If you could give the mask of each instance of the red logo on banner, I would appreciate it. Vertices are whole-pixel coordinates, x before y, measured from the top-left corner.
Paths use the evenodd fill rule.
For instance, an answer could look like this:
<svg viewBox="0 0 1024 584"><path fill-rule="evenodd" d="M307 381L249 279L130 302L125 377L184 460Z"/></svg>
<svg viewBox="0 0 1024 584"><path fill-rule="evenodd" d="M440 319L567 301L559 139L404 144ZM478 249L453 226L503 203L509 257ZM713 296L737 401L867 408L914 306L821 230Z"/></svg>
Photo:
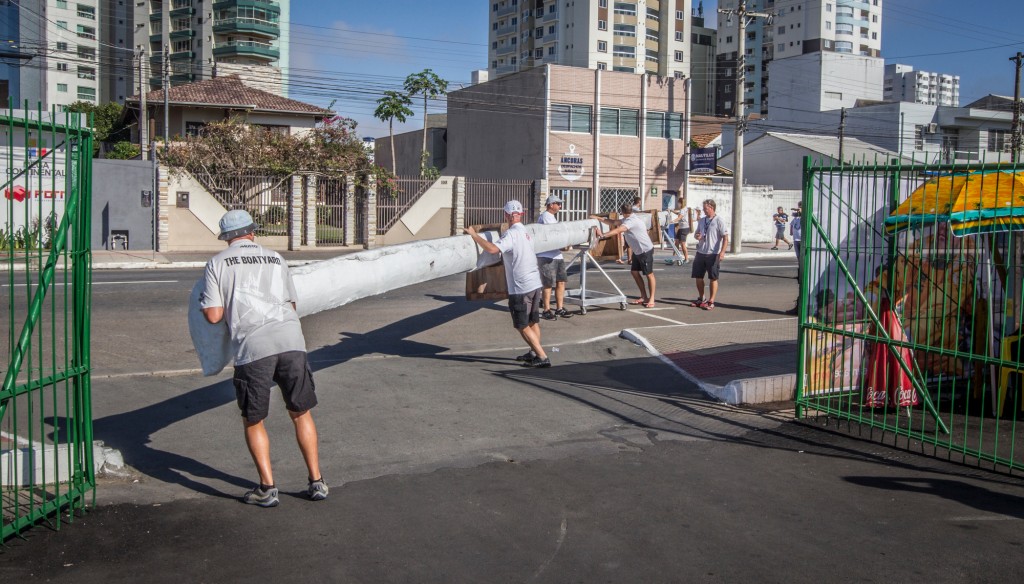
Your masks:
<svg viewBox="0 0 1024 584"><path fill-rule="evenodd" d="M26 189L22 186L18 185L20 186L16 186L12 189L5 190L5 196L8 200L12 198L20 202L24 201L26 197L27 193Z"/></svg>

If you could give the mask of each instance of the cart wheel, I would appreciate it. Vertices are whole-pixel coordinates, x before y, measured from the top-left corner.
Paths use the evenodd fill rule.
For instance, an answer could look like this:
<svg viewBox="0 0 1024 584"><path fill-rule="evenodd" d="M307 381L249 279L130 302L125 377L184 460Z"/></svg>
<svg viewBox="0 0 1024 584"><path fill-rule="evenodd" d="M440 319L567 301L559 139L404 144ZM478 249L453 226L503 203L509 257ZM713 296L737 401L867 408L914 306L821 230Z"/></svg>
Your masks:
<svg viewBox="0 0 1024 584"><path fill-rule="evenodd" d="M580 310L580 314L582 315L586 315L587 314L587 310L586 306L581 306Z"/></svg>
<svg viewBox="0 0 1024 584"><path fill-rule="evenodd" d="M627 308L627 304L623 302L619 304L619 309L622 310L626 310Z"/></svg>

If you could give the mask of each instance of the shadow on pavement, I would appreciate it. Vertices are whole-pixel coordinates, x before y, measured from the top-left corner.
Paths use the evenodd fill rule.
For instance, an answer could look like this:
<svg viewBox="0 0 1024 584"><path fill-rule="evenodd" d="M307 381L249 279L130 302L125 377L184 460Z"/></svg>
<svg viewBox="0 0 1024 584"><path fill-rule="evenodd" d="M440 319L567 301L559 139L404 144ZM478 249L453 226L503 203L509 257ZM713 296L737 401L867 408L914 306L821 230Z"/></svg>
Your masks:
<svg viewBox="0 0 1024 584"><path fill-rule="evenodd" d="M983 512L1024 519L1024 497L995 492L988 489L957 480L935 478L862 476L848 476L842 478L853 484L865 487L888 490L903 493L928 494L957 502Z"/></svg>
<svg viewBox="0 0 1024 584"><path fill-rule="evenodd" d="M180 485L210 496L237 499L237 494L226 494L199 479L217 480L241 488L252 487L252 480L228 474L200 461L176 453L153 448L150 437L174 424L233 402L236 398L232 381L224 380L204 386L139 409L94 420L94 436L122 453L125 462L140 472L165 483ZM347 337L337 344L309 352L310 367L315 371L365 355L377 353L400 355L438 355L448 347L410 341L406 338L482 309L502 310L492 303L468 302L461 296L432 296L436 300L449 303L442 307L397 321L365 334L344 333ZM480 360L504 365L506 360ZM244 440L239 423L238 441Z"/></svg>

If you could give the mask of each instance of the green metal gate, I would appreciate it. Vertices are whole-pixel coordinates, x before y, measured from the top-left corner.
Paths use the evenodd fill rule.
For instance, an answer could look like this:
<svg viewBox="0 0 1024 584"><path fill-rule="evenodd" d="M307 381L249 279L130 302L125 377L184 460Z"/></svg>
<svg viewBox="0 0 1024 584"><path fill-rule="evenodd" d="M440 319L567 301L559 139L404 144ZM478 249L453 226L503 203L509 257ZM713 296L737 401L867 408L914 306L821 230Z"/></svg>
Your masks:
<svg viewBox="0 0 1024 584"><path fill-rule="evenodd" d="M797 382L797 416L822 416L846 429L901 447L1006 471L1024 469L1024 401L1021 394L1023 371L1021 341L1024 268L1024 169L1005 164L981 164L972 166L877 164L816 165L805 161L802 227L799 356Z"/></svg>
<svg viewBox="0 0 1024 584"><path fill-rule="evenodd" d="M7 358L0 395L0 514L0 542L43 520L57 528L85 506L87 496L95 494L90 389L90 296L91 272L90 227L92 135L79 114L7 109L0 119L0 160L4 195L0 220L0 261L6 334L0 341Z"/></svg>

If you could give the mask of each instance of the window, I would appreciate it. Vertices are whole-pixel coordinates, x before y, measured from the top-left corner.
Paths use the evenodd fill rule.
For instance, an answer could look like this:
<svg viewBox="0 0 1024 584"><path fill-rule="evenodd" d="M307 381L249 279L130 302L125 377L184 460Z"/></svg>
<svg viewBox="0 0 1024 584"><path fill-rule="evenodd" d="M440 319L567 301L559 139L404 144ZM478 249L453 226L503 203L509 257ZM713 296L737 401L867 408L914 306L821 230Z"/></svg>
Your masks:
<svg viewBox="0 0 1024 584"><path fill-rule="evenodd" d="M630 58L635 58L636 54L636 47L627 45L613 45L613 56L619 57Z"/></svg>
<svg viewBox="0 0 1024 584"><path fill-rule="evenodd" d="M67 0L56 0L56 7L58 8L67 9L68 7Z"/></svg>
<svg viewBox="0 0 1024 584"><path fill-rule="evenodd" d="M58 83L57 86L57 91L61 93L67 93L68 91L68 85L65 83Z"/></svg>
<svg viewBox="0 0 1024 584"><path fill-rule="evenodd" d="M551 104L551 131L586 133L591 133L592 129L591 125L592 111L592 107L588 105L570 104ZM600 63L598 69L602 69Z"/></svg>
<svg viewBox="0 0 1024 584"><path fill-rule="evenodd" d="M497 61L492 59L491 66L492 69L497 68Z"/></svg>
<svg viewBox="0 0 1024 584"><path fill-rule="evenodd" d="M825 21L825 29L828 30L832 30L832 25L831 21Z"/></svg>
<svg viewBox="0 0 1024 584"><path fill-rule="evenodd" d="M607 8L607 0L599 0L599 7L602 8Z"/></svg>
<svg viewBox="0 0 1024 584"><path fill-rule="evenodd" d="M607 52L607 42L605 41L598 41L597 44L597 50L600 52Z"/></svg>
<svg viewBox="0 0 1024 584"><path fill-rule="evenodd" d="M675 16L676 20L684 20L684 11L680 10L676 10Z"/></svg>
<svg viewBox="0 0 1024 584"><path fill-rule="evenodd" d="M498 24L499 23L495 22L493 23L492 24L492 30L495 31L498 29Z"/></svg>
<svg viewBox="0 0 1024 584"><path fill-rule="evenodd" d="M517 63L517 57L513 56L510 59L510 64L512 65L516 65Z"/></svg>
<svg viewBox="0 0 1024 584"><path fill-rule="evenodd" d="M598 29L601 30L607 30L607 21L603 20L598 20Z"/></svg>
<svg viewBox="0 0 1024 584"><path fill-rule="evenodd" d="M512 37L510 41L511 46L512 45L516 45L518 40L516 37Z"/></svg>
<svg viewBox="0 0 1024 584"><path fill-rule="evenodd" d="M877 34L876 32L872 32L871 34L872 36L872 40L877 40Z"/></svg>
<svg viewBox="0 0 1024 584"><path fill-rule="evenodd" d="M683 32L679 31L675 31L675 40L680 42L683 41Z"/></svg>
<svg viewBox="0 0 1024 584"><path fill-rule="evenodd" d="M648 111L646 118L646 126L645 133L647 137L653 137L657 138L664 137L665 133L665 112L660 112Z"/></svg>
<svg viewBox="0 0 1024 584"><path fill-rule="evenodd" d="M658 9L648 7L646 10L647 14L647 18L653 20L660 20L660 17Z"/></svg>
<svg viewBox="0 0 1024 584"><path fill-rule="evenodd" d="M497 41L492 41L492 45L491 48L493 49L497 49L497 45L498 45Z"/></svg>
<svg viewBox="0 0 1024 584"><path fill-rule="evenodd" d="M632 136L638 136L638 120L639 114L638 110L632 109L601 108L600 119L600 130L601 134Z"/></svg>
<svg viewBox="0 0 1024 584"><path fill-rule="evenodd" d="M68 50L68 44L65 42L58 42L57 41L56 46L57 51L62 52L67 52Z"/></svg>
<svg viewBox="0 0 1024 584"><path fill-rule="evenodd" d="M82 66L78 66L77 71L77 75L79 79L83 79L94 80L96 76L96 69L93 67Z"/></svg>
<svg viewBox="0 0 1024 584"><path fill-rule="evenodd" d="M675 51L674 54L674 60L678 62L680 62L684 61L684 52L682 51Z"/></svg>
<svg viewBox="0 0 1024 584"><path fill-rule="evenodd" d="M544 32L544 31L543 27L536 27L534 37L540 39L538 38L543 38Z"/></svg>
<svg viewBox="0 0 1024 584"><path fill-rule="evenodd" d="M600 70L607 70L607 63L602 62L598 62L597 65L597 69Z"/></svg>
<svg viewBox="0 0 1024 584"><path fill-rule="evenodd" d="M635 16L637 12L635 3L619 2L614 2L614 13L619 14L627 15L631 15Z"/></svg>
<svg viewBox="0 0 1024 584"><path fill-rule="evenodd" d="M511 20L511 26L517 26L518 24L518 19L517 17L513 17Z"/></svg>
<svg viewBox="0 0 1024 584"><path fill-rule="evenodd" d="M554 25L550 25L547 32L552 35L556 33L556 26Z"/></svg>
<svg viewBox="0 0 1024 584"><path fill-rule="evenodd" d="M552 55L552 56L556 54L556 46L550 46L548 49L548 55Z"/></svg>
<svg viewBox="0 0 1024 584"><path fill-rule="evenodd" d="M557 4L551 4L548 8L548 14L553 14L555 13L557 8Z"/></svg>
<svg viewBox="0 0 1024 584"><path fill-rule="evenodd" d="M614 24L614 34L621 36L636 37L636 28L634 25L626 24Z"/></svg>
<svg viewBox="0 0 1024 584"><path fill-rule="evenodd" d="M96 56L95 49L90 47L78 46L77 49L77 54L80 59L94 60Z"/></svg>
<svg viewBox="0 0 1024 584"><path fill-rule="evenodd" d="M57 63L55 68L59 71L68 71L69 68L67 63Z"/></svg>
<svg viewBox="0 0 1024 584"><path fill-rule="evenodd" d="M877 23L878 21L878 15L872 15L872 21L873 23Z"/></svg>
<svg viewBox="0 0 1024 584"><path fill-rule="evenodd" d="M1008 152L1010 149L1010 132L1006 130L988 130L988 150L996 152Z"/></svg>
<svg viewBox="0 0 1024 584"><path fill-rule="evenodd" d="M90 6L81 4L77 4L76 8L77 16L84 19L95 20L95 7Z"/></svg>
<svg viewBox="0 0 1024 584"><path fill-rule="evenodd" d="M832 12L832 4L830 3L826 3L825 6L825 11L828 13Z"/></svg>
<svg viewBox="0 0 1024 584"><path fill-rule="evenodd" d="M67 21L63 21L59 20L57 21L56 22L56 26L61 29L67 30L68 29L68 25Z"/></svg>
<svg viewBox="0 0 1024 584"><path fill-rule="evenodd" d="M498 8L498 4L496 3L492 5L492 10L493 12L497 12Z"/></svg>
<svg viewBox="0 0 1024 584"><path fill-rule="evenodd" d="M785 48L785 43L779 43L777 46L777 52L784 52Z"/></svg>
<svg viewBox="0 0 1024 584"><path fill-rule="evenodd" d="M77 95L78 99L83 100L91 100L95 101L96 97L96 89L91 87L87 87L79 86L77 89Z"/></svg>
<svg viewBox="0 0 1024 584"><path fill-rule="evenodd" d="M727 36L726 39L726 43L732 43L733 41L733 37L731 36Z"/></svg>
<svg viewBox="0 0 1024 584"><path fill-rule="evenodd" d="M923 150L924 146L924 140L923 136L924 132L924 126L920 125L915 125L914 132L914 150ZM990 144L991 142L991 136L990 138Z"/></svg>
<svg viewBox="0 0 1024 584"><path fill-rule="evenodd" d="M634 67L617 66L613 66L613 71L620 72L630 73L634 73L636 72Z"/></svg>
<svg viewBox="0 0 1024 584"><path fill-rule="evenodd" d="M539 48L535 50L535 58L540 59L544 58L543 57L543 49Z"/></svg>

